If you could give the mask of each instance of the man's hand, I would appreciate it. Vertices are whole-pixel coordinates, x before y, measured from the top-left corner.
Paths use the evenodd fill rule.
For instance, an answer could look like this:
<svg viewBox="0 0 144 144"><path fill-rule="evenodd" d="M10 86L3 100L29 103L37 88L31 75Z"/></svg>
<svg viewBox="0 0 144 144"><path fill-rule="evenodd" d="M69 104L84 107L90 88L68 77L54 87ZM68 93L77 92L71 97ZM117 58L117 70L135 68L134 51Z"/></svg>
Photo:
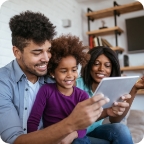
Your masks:
<svg viewBox="0 0 144 144"><path fill-rule="evenodd" d="M128 106L129 108L129 103L128 103L125 101L131 98L131 95L129 94L127 94L121 97L122 101L123 102L114 102L113 106L107 109L106 109L108 116L116 117L122 115L125 111Z"/></svg>
<svg viewBox="0 0 144 144"><path fill-rule="evenodd" d="M109 102L109 99L104 97L102 94L97 94L99 95L93 96L93 97L83 101L77 104L73 111L72 112L67 118L68 120L66 121L70 122L67 124L70 125L72 131L83 129L85 129L86 128L97 120L101 114L103 110L102 106L108 102Z"/></svg>
<svg viewBox="0 0 144 144"><path fill-rule="evenodd" d="M78 135L77 131L75 131L71 133L62 140L60 140L62 141L57 144L71 144L75 138L76 139L78 136Z"/></svg>

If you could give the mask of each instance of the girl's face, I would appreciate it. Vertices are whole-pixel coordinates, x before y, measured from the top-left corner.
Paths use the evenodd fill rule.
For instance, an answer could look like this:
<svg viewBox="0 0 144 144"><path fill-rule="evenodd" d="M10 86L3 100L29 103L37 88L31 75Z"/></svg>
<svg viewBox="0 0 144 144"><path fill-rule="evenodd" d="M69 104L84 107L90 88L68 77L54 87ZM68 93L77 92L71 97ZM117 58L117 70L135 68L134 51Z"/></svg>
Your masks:
<svg viewBox="0 0 144 144"><path fill-rule="evenodd" d="M112 69L112 65L109 59L103 54L99 56L95 61L90 72L91 75L94 81L94 82L99 83L100 83L101 80L105 77L109 77L111 73Z"/></svg>
<svg viewBox="0 0 144 144"><path fill-rule="evenodd" d="M57 83L58 90L61 92L66 91L64 90L72 89L73 86L78 76L77 68L77 64L76 59L72 56L69 56L62 58L58 66L57 67L54 72L54 76Z"/></svg>

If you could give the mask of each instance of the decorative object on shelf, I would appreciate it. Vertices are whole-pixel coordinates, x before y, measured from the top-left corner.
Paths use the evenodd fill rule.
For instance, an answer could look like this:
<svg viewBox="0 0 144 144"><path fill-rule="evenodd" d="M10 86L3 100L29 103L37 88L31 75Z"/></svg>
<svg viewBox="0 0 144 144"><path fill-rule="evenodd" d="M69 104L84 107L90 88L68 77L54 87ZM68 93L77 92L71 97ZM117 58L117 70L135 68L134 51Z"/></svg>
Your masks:
<svg viewBox="0 0 144 144"><path fill-rule="evenodd" d="M100 21L102 22L102 27L98 28L101 29L107 28L105 25L105 21L104 20Z"/></svg>
<svg viewBox="0 0 144 144"><path fill-rule="evenodd" d="M129 59L128 55L124 55L123 57L124 61L124 66L129 66Z"/></svg>

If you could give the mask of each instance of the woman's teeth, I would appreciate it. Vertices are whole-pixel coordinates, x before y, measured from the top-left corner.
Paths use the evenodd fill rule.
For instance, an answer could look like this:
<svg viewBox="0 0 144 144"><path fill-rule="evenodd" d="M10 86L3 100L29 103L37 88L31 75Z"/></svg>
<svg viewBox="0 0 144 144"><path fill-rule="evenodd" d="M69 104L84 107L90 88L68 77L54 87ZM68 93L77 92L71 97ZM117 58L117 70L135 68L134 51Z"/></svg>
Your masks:
<svg viewBox="0 0 144 144"><path fill-rule="evenodd" d="M102 74L97 74L98 77L104 77L104 75Z"/></svg>

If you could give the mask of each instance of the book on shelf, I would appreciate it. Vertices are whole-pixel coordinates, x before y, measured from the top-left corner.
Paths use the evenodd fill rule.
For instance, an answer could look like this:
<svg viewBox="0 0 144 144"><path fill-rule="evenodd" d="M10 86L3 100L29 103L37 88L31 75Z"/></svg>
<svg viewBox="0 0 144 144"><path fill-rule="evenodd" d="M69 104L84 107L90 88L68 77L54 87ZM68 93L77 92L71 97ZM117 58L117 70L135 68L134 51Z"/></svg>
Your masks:
<svg viewBox="0 0 144 144"><path fill-rule="evenodd" d="M98 46L98 41L96 37L95 36L93 40L94 46L94 47Z"/></svg>
<svg viewBox="0 0 144 144"><path fill-rule="evenodd" d="M89 46L91 50L93 47L101 46L112 47L112 46L106 39L99 37L101 36L96 37L90 36L89 39Z"/></svg>
<svg viewBox="0 0 144 144"><path fill-rule="evenodd" d="M93 40L93 36L89 36L89 46L91 50L94 46Z"/></svg>
<svg viewBox="0 0 144 144"><path fill-rule="evenodd" d="M103 46L112 47L112 46L106 39L102 38L101 39Z"/></svg>
<svg viewBox="0 0 144 144"><path fill-rule="evenodd" d="M102 46L102 44L101 37L94 37L94 47L101 46Z"/></svg>

